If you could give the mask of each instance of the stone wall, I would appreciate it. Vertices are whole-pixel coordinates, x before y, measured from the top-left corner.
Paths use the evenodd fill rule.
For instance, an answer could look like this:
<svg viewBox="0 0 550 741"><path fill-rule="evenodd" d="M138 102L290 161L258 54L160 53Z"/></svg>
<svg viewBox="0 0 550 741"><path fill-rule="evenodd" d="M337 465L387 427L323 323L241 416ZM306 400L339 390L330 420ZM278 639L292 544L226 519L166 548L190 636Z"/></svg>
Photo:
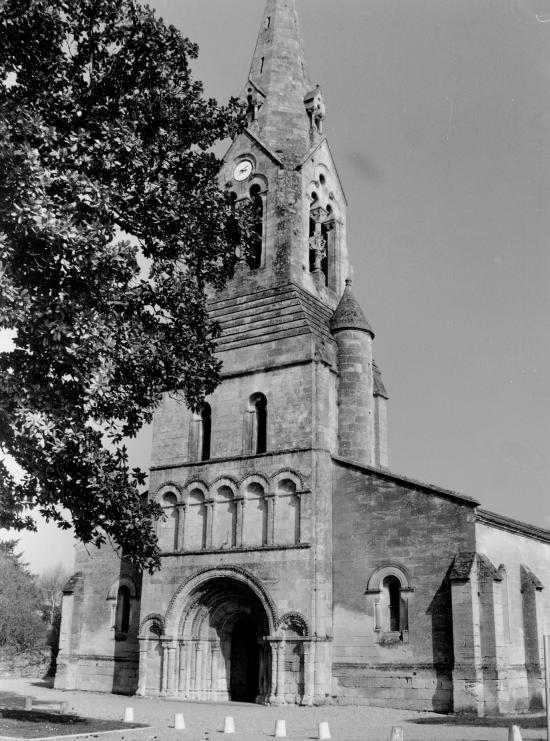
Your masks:
<svg viewBox="0 0 550 741"><path fill-rule="evenodd" d="M62 689L76 688L125 694L132 694L137 690L138 662L139 655L137 638L140 620L141 578L129 564L120 561L113 549L106 545L100 549L78 546L76 553L75 565L76 573L69 588L64 591L60 637L60 650L57 658L56 687ZM128 630L123 633L117 630L116 622L117 600L120 586L127 586L131 595Z"/></svg>
<svg viewBox="0 0 550 741"><path fill-rule="evenodd" d="M333 497L334 619L333 694L336 701L426 710L452 711L452 679L453 657L451 593L448 575L455 553L474 549L474 502L454 494L348 463L336 459L334 468ZM385 610L383 582L393 576L401 581L400 625L394 630L388 630L376 613Z"/></svg>
<svg viewBox="0 0 550 741"><path fill-rule="evenodd" d="M499 692L495 702L503 712L510 711L542 708L544 699L543 668L543 635L550 632L550 539L547 533L515 521L481 512L480 520L476 526L477 549L487 557L498 571L500 581L496 583L498 595L495 631L496 668L498 672Z"/></svg>

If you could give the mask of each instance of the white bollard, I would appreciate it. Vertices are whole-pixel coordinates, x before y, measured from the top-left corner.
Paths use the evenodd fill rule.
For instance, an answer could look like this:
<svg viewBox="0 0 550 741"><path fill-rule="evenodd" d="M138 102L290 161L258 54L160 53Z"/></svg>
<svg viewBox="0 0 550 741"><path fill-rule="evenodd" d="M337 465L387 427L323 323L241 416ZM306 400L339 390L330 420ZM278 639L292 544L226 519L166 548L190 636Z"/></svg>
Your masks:
<svg viewBox="0 0 550 741"><path fill-rule="evenodd" d="M403 733L403 729L400 727L392 727L390 741L403 741L404 737Z"/></svg>
<svg viewBox="0 0 550 741"><path fill-rule="evenodd" d="M323 741L331 739L331 736L328 722L320 722L318 726L318 737L320 741Z"/></svg>
<svg viewBox="0 0 550 741"><path fill-rule="evenodd" d="M130 723L134 722L134 711L132 707L126 707L124 715L124 722Z"/></svg>
<svg viewBox="0 0 550 741"><path fill-rule="evenodd" d="M286 721L284 720L278 720L276 721L275 730L275 737L278 738L286 738L287 735L286 730Z"/></svg>
<svg viewBox="0 0 550 741"><path fill-rule="evenodd" d="M223 733L226 734L234 734L235 732L235 726L233 717L227 715L224 719L224 728Z"/></svg>
<svg viewBox="0 0 550 741"><path fill-rule="evenodd" d="M176 713L175 715L174 722L174 726L176 730L185 730L185 724L184 717L183 713Z"/></svg>
<svg viewBox="0 0 550 741"><path fill-rule="evenodd" d="M522 741L521 731L520 730L519 726L515 725L511 725L509 729L508 740L511 741Z"/></svg>

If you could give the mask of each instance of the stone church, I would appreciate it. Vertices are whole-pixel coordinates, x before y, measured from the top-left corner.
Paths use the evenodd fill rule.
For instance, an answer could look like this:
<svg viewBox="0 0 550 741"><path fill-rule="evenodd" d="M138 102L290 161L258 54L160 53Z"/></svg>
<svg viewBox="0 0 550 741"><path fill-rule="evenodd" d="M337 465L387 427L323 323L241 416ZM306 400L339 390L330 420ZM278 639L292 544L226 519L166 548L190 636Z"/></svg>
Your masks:
<svg viewBox="0 0 550 741"><path fill-rule="evenodd" d="M388 397L374 354L374 332L354 296L346 240L346 200L324 131L325 105L321 88L311 84L305 64L294 0L268 0L243 95L250 125L232 144L225 157L219 183L239 200L250 199L261 221L254 243L237 265L234 278L210 302L211 315L222 327L217 353L223 362L222 382L196 415L168 396L155 415L149 493L164 507L165 518L158 523L162 568L156 575L140 574L106 548L96 552L77 551L75 573L65 587L56 686L207 701L239 700L262 703L354 703L446 712L492 713L543 707L543 634L550 631L550 532L480 509L477 500L395 474L388 465L386 410Z"/></svg>

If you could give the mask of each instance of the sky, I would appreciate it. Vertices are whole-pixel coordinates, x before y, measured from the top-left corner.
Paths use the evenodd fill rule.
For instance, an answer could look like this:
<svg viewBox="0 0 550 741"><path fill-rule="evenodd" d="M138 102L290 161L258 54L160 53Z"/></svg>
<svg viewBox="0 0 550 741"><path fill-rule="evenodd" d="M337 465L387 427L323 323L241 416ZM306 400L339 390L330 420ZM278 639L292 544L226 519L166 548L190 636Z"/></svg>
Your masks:
<svg viewBox="0 0 550 741"><path fill-rule="evenodd" d="M354 268L353 289L376 333L375 355L389 393L389 454L391 471L455 490L480 500L482 507L550 529L550 221L550 0L339 0L297 0L311 81L321 85L327 107L326 132L348 199L348 240ZM201 47L194 74L204 82L206 93L222 102L241 91L247 77L264 6L263 0L152 0L151 7ZM22 549L36 571L51 560L71 558L67 538L51 530L21 541ZM148 460L149 431L134 447L137 457Z"/></svg>

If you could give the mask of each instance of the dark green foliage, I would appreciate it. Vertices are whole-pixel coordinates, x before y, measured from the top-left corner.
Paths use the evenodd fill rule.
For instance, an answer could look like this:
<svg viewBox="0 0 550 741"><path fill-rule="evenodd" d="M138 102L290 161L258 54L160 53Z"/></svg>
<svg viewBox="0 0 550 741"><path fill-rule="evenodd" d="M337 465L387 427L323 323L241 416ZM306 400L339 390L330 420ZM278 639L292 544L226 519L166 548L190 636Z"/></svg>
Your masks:
<svg viewBox="0 0 550 741"><path fill-rule="evenodd" d="M190 77L189 60L197 56L197 47L133 0L1 0L0 11L0 107L0 327L17 329L15 352L0 354L0 444L27 472L22 482L15 481L0 462L0 527L33 527L27 511L32 506L64 528L71 522L79 539L99 545L110 539L137 565L154 569L159 565L153 524L159 510L143 497L144 471L129 468L123 437L133 437L150 418L164 391L176 393L193 408L217 386L219 367L213 356L217 329L207 318L205 298L208 287L221 287L234 267L236 241L231 202L217 187L220 162L209 150L216 141L236 134L245 123L235 100L225 108L203 98L201 84Z"/></svg>
<svg viewBox="0 0 550 741"><path fill-rule="evenodd" d="M2 580L0 586L0 647L7 649L12 649L18 652L43 646L46 638L47 627L42 617L41 595L35 579L21 561L21 556L15 554L17 540L0 542L0 568L2 575Z"/></svg>

